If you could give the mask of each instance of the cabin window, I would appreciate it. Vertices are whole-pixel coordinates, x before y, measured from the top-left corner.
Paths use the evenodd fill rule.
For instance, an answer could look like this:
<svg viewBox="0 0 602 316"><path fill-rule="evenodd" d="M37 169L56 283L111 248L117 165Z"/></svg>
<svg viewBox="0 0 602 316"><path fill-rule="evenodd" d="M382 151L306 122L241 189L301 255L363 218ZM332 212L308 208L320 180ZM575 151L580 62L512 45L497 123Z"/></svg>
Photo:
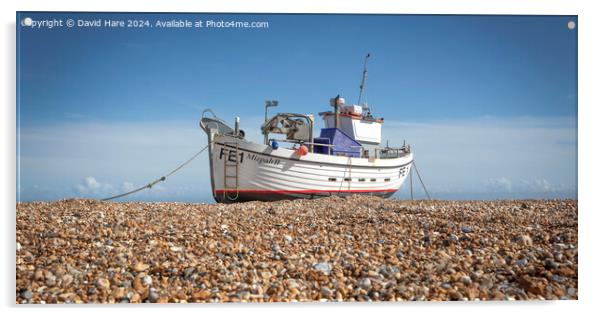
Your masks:
<svg viewBox="0 0 602 316"><path fill-rule="evenodd" d="M344 181L349 182L351 181L351 178L344 178Z"/></svg>
<svg viewBox="0 0 602 316"><path fill-rule="evenodd" d="M327 179L331 182L335 182L338 180L335 178L329 178Z"/></svg>
<svg viewBox="0 0 602 316"><path fill-rule="evenodd" d="M371 178L370 181L372 182L376 182L376 178Z"/></svg>
<svg viewBox="0 0 602 316"><path fill-rule="evenodd" d="M384 180L385 182L389 182L390 180L390 178L385 178Z"/></svg>
<svg viewBox="0 0 602 316"><path fill-rule="evenodd" d="M358 181L361 182L365 182L365 178L359 178Z"/></svg>

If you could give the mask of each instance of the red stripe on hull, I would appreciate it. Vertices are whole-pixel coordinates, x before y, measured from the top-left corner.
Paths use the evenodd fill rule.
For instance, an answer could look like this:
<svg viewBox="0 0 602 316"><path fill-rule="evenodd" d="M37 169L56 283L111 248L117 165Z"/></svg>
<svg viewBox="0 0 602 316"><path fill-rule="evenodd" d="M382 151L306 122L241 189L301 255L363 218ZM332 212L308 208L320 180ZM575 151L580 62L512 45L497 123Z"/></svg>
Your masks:
<svg viewBox="0 0 602 316"><path fill-rule="evenodd" d="M214 197L217 202L222 203L231 203L251 201L274 201L300 199L313 199L331 196L347 196L353 194L360 194L384 197L385 198L392 196L397 190L393 189L381 190L343 190L339 191L331 190L239 190L237 194L237 190L228 190L226 195L223 189L214 191Z"/></svg>
<svg viewBox="0 0 602 316"><path fill-rule="evenodd" d="M386 193L395 192L398 190L392 189L388 189L384 190L237 190L215 190L215 194L223 194L224 192L233 193L240 193L263 194L269 194L267 195L276 194L328 194L351 193Z"/></svg>

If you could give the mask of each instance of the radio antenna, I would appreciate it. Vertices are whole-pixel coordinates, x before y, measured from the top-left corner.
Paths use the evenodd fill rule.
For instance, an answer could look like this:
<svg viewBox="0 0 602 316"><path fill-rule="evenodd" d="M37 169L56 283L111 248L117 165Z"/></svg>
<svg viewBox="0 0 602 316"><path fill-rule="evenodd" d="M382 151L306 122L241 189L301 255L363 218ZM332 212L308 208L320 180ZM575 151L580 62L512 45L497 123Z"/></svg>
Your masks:
<svg viewBox="0 0 602 316"><path fill-rule="evenodd" d="M366 110L367 108L369 112L369 110L367 104L362 105L361 102L364 88L366 83L367 77L367 63L368 59L370 56L369 52L365 57L363 73L361 82L360 87L360 91L358 101L358 105L360 105Z"/></svg>

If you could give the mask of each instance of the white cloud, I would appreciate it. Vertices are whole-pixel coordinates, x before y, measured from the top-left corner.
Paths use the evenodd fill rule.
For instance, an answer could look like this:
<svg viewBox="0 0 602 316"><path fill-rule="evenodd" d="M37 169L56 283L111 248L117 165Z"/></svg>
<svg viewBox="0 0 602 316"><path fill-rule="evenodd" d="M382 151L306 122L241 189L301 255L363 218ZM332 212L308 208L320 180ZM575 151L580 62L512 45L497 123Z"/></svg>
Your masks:
<svg viewBox="0 0 602 316"><path fill-rule="evenodd" d="M512 182L508 179L505 177L501 177L499 178L494 178L490 179L489 178L486 184L487 189L491 192L512 192Z"/></svg>
<svg viewBox="0 0 602 316"><path fill-rule="evenodd" d="M551 186L546 179L536 179L535 181L535 185L534 187L539 190L544 192L548 192L552 190Z"/></svg>
<svg viewBox="0 0 602 316"><path fill-rule="evenodd" d="M93 177L86 177L84 180L84 186L79 186L82 187L85 189L95 190L101 187L101 184L97 182L95 178Z"/></svg>
<svg viewBox="0 0 602 316"><path fill-rule="evenodd" d="M566 189L563 185L559 185L553 186L548 180L544 178L544 179L521 180L520 184L523 189L536 192L554 192L561 191Z"/></svg>
<svg viewBox="0 0 602 316"><path fill-rule="evenodd" d="M82 181L82 182L76 185L75 188L80 197L96 197L104 195L113 194L115 191L112 185L105 183L101 183L97 181L95 177L87 176Z"/></svg>

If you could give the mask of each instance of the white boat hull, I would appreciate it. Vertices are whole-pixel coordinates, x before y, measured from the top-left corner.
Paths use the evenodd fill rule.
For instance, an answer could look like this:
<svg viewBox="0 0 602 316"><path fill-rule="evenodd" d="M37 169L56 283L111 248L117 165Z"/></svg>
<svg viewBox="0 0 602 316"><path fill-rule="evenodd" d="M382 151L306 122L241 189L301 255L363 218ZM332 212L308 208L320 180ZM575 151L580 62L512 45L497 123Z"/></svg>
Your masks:
<svg viewBox="0 0 602 316"><path fill-rule="evenodd" d="M293 150L284 148L273 149L269 146L226 135L214 134L209 136L210 144L209 154L213 196L217 202L239 202L255 200L268 201L302 198L315 198L334 195L341 196L352 194L364 194L388 197L395 193L401 186L410 172L413 157L411 152L399 158L383 159L353 158L310 153L301 156Z"/></svg>

